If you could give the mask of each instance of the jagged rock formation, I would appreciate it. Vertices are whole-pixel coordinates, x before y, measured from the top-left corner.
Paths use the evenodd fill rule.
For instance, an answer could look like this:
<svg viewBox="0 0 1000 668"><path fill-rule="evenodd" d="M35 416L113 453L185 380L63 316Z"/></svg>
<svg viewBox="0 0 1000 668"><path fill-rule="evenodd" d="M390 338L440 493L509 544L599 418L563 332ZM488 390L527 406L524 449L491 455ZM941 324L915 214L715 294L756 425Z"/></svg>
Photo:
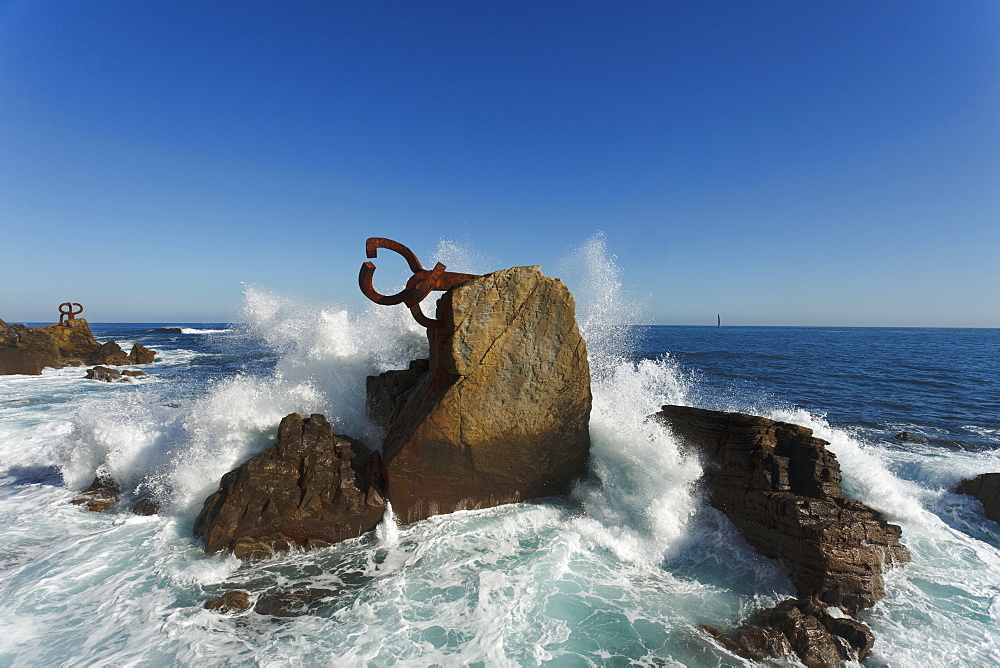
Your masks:
<svg viewBox="0 0 1000 668"><path fill-rule="evenodd" d="M665 406L658 416L686 443L697 448L710 462L704 477L712 505L724 512L746 537L748 541L768 557L783 560L801 597L815 599L853 613L872 605L884 596L883 568L910 560L908 551L899 543L900 527L886 523L878 513L862 503L840 495L840 468L834 454L826 449L827 442L812 436L811 429L760 417L678 406Z"/></svg>
<svg viewBox="0 0 1000 668"><path fill-rule="evenodd" d="M276 444L225 475L218 491L208 498L195 523L194 533L204 540L206 553L230 548L238 558L248 560L267 558L276 552L294 548L316 548L359 536L375 527L384 513L385 503L380 487L380 461L377 453L369 453L359 444L343 436L335 436L324 416L315 414L305 419L294 413L282 419Z"/></svg>
<svg viewBox="0 0 1000 668"><path fill-rule="evenodd" d="M60 368L66 366L78 366L84 364L110 364L115 365L142 364L152 362L156 352L135 344L131 353L127 356L114 341L101 344L94 339L86 319L76 318L67 321L65 325L55 324L40 328L31 328L20 325L9 325L0 319L0 375L11 374L39 375L44 367Z"/></svg>
<svg viewBox="0 0 1000 668"><path fill-rule="evenodd" d="M986 517L1000 524L1000 473L984 473L972 479L962 481L957 488L956 492L969 495L977 499L982 503Z"/></svg>
<svg viewBox="0 0 1000 668"><path fill-rule="evenodd" d="M456 510L488 507L568 492L574 480L585 475L589 453L590 377L585 345L576 325L574 299L561 281L544 276L538 267L518 267L474 278L445 292L437 304L437 318L446 325L440 329L429 329L430 357L426 372L418 360L407 371L394 371L368 379L369 405L375 418L388 426L383 449L386 487L395 514L403 524Z"/></svg>
<svg viewBox="0 0 1000 668"><path fill-rule="evenodd" d="M128 356L115 341L109 341L99 346L88 355L86 364L105 365L125 365L130 363Z"/></svg>
<svg viewBox="0 0 1000 668"><path fill-rule="evenodd" d="M838 666L844 660L862 660L874 642L870 629L862 623L827 610L831 605L853 614L884 597L883 568L910 560L908 550L899 542L900 528L887 522L873 509L841 495L839 465L827 442L814 437L808 428L754 416L678 406L665 406L657 415L688 445L693 447L708 461L704 479L712 505L726 514L752 545L769 557L784 561L800 597L759 612L730 639L717 630L709 629L725 646L745 657L760 661L769 656L797 660L810 667Z"/></svg>
<svg viewBox="0 0 1000 668"><path fill-rule="evenodd" d="M132 349L128 356L128 364L132 364L134 365L151 363L155 360L156 351L146 348L138 343L134 343Z"/></svg>
<svg viewBox="0 0 1000 668"><path fill-rule="evenodd" d="M834 668L846 661L861 661L868 655L875 639L870 629L862 622L843 616L834 616L822 605L813 600L788 599L774 607L758 611L730 637L711 627L703 627L717 639L724 647L745 658L761 662L773 657L799 661L810 668Z"/></svg>

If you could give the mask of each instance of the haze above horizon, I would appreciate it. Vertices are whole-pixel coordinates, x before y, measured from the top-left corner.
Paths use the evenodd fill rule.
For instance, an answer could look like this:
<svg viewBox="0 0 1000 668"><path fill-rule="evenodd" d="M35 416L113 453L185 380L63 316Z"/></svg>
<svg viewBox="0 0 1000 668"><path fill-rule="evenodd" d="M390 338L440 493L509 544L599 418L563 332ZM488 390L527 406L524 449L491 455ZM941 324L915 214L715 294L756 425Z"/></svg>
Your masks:
<svg viewBox="0 0 1000 668"><path fill-rule="evenodd" d="M629 294L645 304L639 322L673 325L714 324L718 312L726 325L1000 327L1000 2L610 2L94 3L9 0L0 5L0 250L0 317L9 322L55 322L61 301L81 302L93 322L224 322L238 319L244 283L354 309L366 303L356 284L367 236L385 236L406 244L429 266L439 258L452 270L477 272L539 263L550 276L575 269L573 251L602 232ZM382 251L377 262L384 288L405 277L402 260Z"/></svg>

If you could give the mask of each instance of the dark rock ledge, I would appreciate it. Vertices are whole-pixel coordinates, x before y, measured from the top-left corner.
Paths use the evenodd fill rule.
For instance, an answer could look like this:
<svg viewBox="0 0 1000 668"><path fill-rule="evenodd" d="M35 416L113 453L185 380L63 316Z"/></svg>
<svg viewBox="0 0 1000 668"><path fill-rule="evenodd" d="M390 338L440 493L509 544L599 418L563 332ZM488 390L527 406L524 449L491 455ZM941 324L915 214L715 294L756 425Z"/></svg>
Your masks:
<svg viewBox="0 0 1000 668"><path fill-rule="evenodd" d="M706 462L704 482L711 504L729 517L751 544L765 555L783 561L800 597L760 612L728 642L747 657L770 655L800 660L808 666L838 665L841 660L862 660L870 647L870 631L859 621L830 615L825 609L830 605L852 614L873 605L885 595L882 573L886 568L909 561L909 553L900 542L900 527L887 523L878 512L841 494L839 464L825 441L814 437L808 428L754 416L679 406L665 406L657 416L687 445L695 450Z"/></svg>
<svg viewBox="0 0 1000 668"><path fill-rule="evenodd" d="M956 489L958 493L966 494L975 498L982 503L985 516L995 522L1000 523L1000 473L984 473L974 478L962 481Z"/></svg>

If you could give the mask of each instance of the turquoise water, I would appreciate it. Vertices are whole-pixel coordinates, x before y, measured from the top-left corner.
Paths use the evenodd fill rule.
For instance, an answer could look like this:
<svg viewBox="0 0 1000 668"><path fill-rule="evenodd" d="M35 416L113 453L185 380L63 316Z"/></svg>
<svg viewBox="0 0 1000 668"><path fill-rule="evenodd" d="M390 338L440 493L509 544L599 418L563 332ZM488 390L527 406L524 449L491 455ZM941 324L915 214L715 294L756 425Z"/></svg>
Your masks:
<svg viewBox="0 0 1000 668"><path fill-rule="evenodd" d="M900 523L914 562L887 575L888 598L861 615L878 638L866 666L1000 665L1000 527L981 517L974 501L948 491L960 478L1000 469L1000 330L625 327L582 289L576 295L594 372L591 475L571 497L458 513L399 528L388 517L376 533L325 550L292 554L249 567L223 555L206 556L190 534L194 517L222 474L270 443L282 415L322 411L343 432L370 437L364 411L364 376L404 365L426 349L423 332L404 311L375 307L356 313L330 305L314 305L251 288L245 296L245 324L93 324L96 337L155 348L161 355L138 383L114 385L85 381L81 369L46 370L41 377L0 377L0 653L0 665L597 665L745 665L707 638L698 625L735 626L755 609L794 594L780 565L757 555L722 516L706 504L696 483L701 471L648 416L666 402L748 411L809 426L830 443L844 470L845 490ZM137 518L123 509L95 515L67 503L100 469L113 474L135 495L152 490L165 502L161 515ZM301 616L222 615L203 609L203 602L233 588L248 590L257 599L307 591ZM903 429L927 441L901 444L890 436Z"/></svg>

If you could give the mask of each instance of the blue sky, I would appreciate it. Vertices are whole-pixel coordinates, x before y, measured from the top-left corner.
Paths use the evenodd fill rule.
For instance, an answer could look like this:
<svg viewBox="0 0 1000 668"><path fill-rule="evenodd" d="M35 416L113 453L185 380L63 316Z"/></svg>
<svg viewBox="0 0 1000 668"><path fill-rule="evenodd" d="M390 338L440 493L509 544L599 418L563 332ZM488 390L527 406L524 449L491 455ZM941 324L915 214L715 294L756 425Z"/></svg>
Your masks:
<svg viewBox="0 0 1000 668"><path fill-rule="evenodd" d="M552 276L572 249L602 230L629 292L646 302L645 322L710 325L718 312L731 325L1000 326L1000 2L482 2L64 2L3 0L0 9L0 317L11 322L55 320L62 300L82 302L91 321L217 321L237 316L244 282L351 307L364 303L356 282L366 236L387 236L410 246L428 265L441 237L454 239L487 259L492 268L538 263Z"/></svg>

